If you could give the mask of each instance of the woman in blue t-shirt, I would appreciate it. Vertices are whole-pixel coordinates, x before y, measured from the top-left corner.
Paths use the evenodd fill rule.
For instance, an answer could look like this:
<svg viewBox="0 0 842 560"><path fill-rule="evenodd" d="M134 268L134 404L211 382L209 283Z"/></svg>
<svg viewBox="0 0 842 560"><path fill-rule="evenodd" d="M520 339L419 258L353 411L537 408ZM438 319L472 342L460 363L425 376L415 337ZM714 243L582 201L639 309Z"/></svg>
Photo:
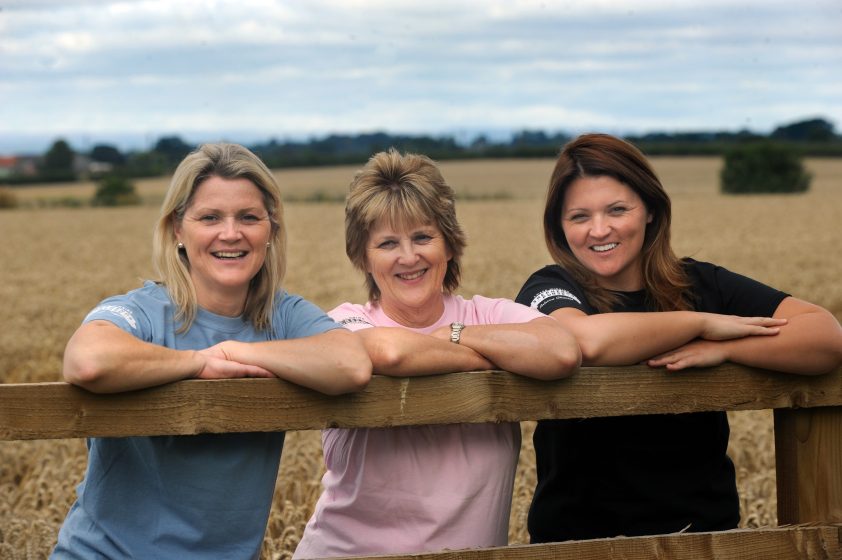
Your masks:
<svg viewBox="0 0 842 560"><path fill-rule="evenodd" d="M370 379L371 363L358 337L341 328L314 305L282 290L285 267L285 236L279 187L270 171L251 151L234 144L207 144L187 156L175 170L154 234L154 260L162 281L105 300L91 312L67 343L62 373L67 381L91 391L105 393L134 390L184 379L277 377L332 395L361 389ZM283 432L90 439L87 472L60 532L52 558L258 558L269 513L284 437Z"/></svg>
<svg viewBox="0 0 842 560"><path fill-rule="evenodd" d="M586 134L564 146L551 177L543 220L546 243L555 263L536 272L527 280L516 300L556 318L574 334L582 350L583 366L647 364L672 370L719 365L726 361L797 374L822 374L842 364L842 328L829 311L712 264L675 256L670 245L670 200L644 155L629 143L605 134ZM538 481L527 521L532 542L670 533L683 530L706 531L735 528L739 521L739 506L733 465L726 453L730 428L724 411L686 414L540 421L534 435Z"/></svg>

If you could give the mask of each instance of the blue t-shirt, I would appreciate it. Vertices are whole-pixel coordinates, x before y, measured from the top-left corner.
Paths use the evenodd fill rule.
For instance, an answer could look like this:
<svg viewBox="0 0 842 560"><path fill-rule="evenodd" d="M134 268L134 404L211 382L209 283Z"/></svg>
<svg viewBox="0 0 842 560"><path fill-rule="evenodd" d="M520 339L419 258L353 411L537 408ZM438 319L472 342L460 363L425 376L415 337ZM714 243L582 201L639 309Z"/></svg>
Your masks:
<svg viewBox="0 0 842 560"><path fill-rule="evenodd" d="M269 513L285 434L273 432L113 438L90 438L87 443L89 451L87 473L77 489L77 497L60 531L52 558L157 558L187 559L192 558L258 558ZM249 342L307 337L340 327L314 305L297 296L278 293L270 331L258 331L245 319L220 316L199 308L194 324L186 333L176 333L175 308L165 288L149 281L140 289L104 300L84 320L106 320L147 342L182 350L200 350L226 340Z"/></svg>

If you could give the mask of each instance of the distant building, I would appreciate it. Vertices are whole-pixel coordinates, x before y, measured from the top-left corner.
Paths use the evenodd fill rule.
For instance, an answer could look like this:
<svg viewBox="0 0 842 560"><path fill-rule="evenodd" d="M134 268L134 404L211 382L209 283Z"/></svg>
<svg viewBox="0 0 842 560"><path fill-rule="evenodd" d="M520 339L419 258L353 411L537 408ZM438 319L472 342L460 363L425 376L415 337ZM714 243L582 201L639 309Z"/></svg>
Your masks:
<svg viewBox="0 0 842 560"><path fill-rule="evenodd" d="M37 164L38 158L35 156L0 156L0 179L7 179L17 177L33 177L37 175L38 171Z"/></svg>

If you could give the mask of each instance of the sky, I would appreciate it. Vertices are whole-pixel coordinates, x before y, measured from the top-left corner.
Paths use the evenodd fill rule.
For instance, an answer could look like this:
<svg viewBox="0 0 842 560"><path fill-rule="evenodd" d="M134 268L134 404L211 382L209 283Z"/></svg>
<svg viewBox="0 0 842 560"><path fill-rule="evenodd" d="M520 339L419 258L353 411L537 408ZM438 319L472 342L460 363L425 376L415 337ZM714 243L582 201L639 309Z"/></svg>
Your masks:
<svg viewBox="0 0 842 560"><path fill-rule="evenodd" d="M781 125L816 117L828 119L842 132L842 0L503 0L237 0L228 2L208 0L0 0L0 153L46 150L55 138L66 138L77 151L105 142L125 149L149 149L160 136L175 134L191 142L224 140L251 143L275 138L279 141L376 131L454 136L466 140L479 133L501 137L523 129L573 133L592 131L631 134L659 131L750 130L766 134Z"/></svg>

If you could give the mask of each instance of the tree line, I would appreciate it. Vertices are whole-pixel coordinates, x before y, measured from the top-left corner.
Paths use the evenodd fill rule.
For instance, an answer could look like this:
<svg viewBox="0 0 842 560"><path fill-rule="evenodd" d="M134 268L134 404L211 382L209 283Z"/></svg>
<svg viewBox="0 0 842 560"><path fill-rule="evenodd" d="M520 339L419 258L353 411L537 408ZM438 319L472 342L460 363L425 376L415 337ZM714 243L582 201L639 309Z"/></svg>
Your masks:
<svg viewBox="0 0 842 560"><path fill-rule="evenodd" d="M248 146L272 168L280 168L364 163L373 153L392 147L405 151L423 153L435 159L510 158L555 157L560 148L573 137L566 133L551 133L533 130L521 130L507 140L494 140L481 135L466 143L458 142L453 136L397 135L380 132L351 135L335 134L305 141L280 141L273 139ZM46 153L36 159L29 172L8 172L0 177L0 183L19 184L49 181L56 182L116 175L127 178L167 175L196 146L185 141L179 136L165 136L158 139L150 150L123 152L111 144L97 144L87 152L78 152L64 139L56 139ZM735 132L688 132L672 133L660 132L625 137L649 155L723 155L736 146L756 142L775 142L802 156L842 156L842 137L836 133L831 122L821 117L779 126L769 135L762 135L746 130Z"/></svg>

